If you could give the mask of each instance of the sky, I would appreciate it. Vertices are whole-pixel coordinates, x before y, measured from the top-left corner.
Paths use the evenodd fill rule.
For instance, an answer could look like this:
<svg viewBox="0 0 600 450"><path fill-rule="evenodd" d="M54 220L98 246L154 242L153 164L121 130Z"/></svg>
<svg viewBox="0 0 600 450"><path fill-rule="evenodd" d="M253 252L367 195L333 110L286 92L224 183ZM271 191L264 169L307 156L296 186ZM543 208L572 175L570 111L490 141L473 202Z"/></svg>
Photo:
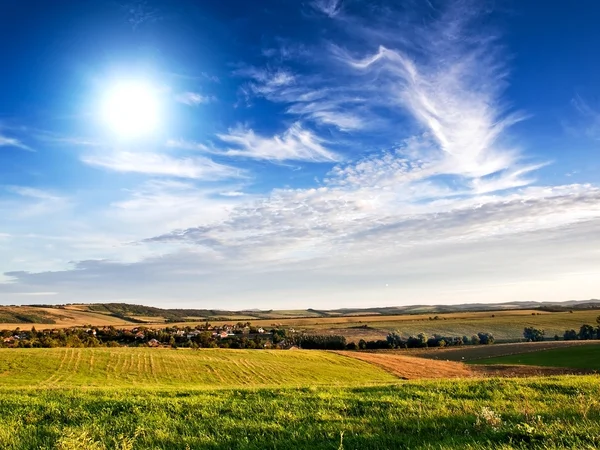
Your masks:
<svg viewBox="0 0 600 450"><path fill-rule="evenodd" d="M600 297L600 85L600 3L590 0L574 2L466 1L266 0L262 1L108 0L0 0L0 304L123 302L169 307L239 309L326 308L517 301L554 301Z"/></svg>

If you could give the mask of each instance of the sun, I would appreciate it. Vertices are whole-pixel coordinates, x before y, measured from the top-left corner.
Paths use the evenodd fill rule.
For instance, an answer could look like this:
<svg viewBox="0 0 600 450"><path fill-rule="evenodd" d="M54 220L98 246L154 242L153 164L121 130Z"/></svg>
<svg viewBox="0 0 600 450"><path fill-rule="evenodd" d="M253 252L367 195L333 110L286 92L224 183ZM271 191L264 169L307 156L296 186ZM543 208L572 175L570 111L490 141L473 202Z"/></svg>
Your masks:
<svg viewBox="0 0 600 450"><path fill-rule="evenodd" d="M102 105L102 119L114 132L123 137L134 138L149 134L159 126L159 104L157 90L147 83L139 81L118 82L110 87L105 94Z"/></svg>

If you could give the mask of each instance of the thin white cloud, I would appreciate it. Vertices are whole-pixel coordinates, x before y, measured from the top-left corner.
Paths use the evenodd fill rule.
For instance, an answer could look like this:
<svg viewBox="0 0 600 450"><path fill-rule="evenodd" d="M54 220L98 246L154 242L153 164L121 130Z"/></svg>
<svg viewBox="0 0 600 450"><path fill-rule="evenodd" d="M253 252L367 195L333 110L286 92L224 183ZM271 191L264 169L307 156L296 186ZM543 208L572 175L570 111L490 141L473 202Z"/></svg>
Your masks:
<svg viewBox="0 0 600 450"><path fill-rule="evenodd" d="M600 140L600 105L596 108L591 105L580 96L578 95L571 100L571 103L579 115L576 125L570 125L568 128L576 134L582 134L594 140Z"/></svg>
<svg viewBox="0 0 600 450"><path fill-rule="evenodd" d="M8 138L10 137L0 135L0 147L9 147L16 148L27 151L34 152L35 150L30 147L19 140L15 138Z"/></svg>
<svg viewBox="0 0 600 450"><path fill-rule="evenodd" d="M6 186L6 190L19 195L25 197L42 200L51 200L53 201L61 199L61 197L40 189L30 187L22 186Z"/></svg>
<svg viewBox="0 0 600 450"><path fill-rule="evenodd" d="M216 98L213 96L209 96L194 92L185 92L179 94L175 96L176 101L191 106L196 106L202 104L210 103L216 101Z"/></svg>
<svg viewBox="0 0 600 450"><path fill-rule="evenodd" d="M243 175L243 170L217 163L208 158L203 157L183 158L177 158L167 155L148 152L128 152L122 151L113 153L85 155L82 159L83 163L119 172L131 172L152 175L160 175L181 178L212 180L235 178Z"/></svg>
<svg viewBox="0 0 600 450"><path fill-rule="evenodd" d="M6 217L5 222L7 223L13 220L20 220L27 221L34 217L42 216L50 212L59 212L72 206L71 200L67 197L47 190L25 186L7 185L9 186L3 186L3 190L13 195L6 198L0 192L0 216Z"/></svg>
<svg viewBox="0 0 600 450"><path fill-rule="evenodd" d="M341 0L317 0L312 3L313 7L321 12L326 15L333 18L339 14L341 10L341 6L342 2Z"/></svg>
<svg viewBox="0 0 600 450"><path fill-rule="evenodd" d="M326 148L326 142L311 131L302 127L301 123L295 123L282 134L269 137L258 135L251 129L240 127L231 129L226 133L216 135L220 140L231 147L221 150L224 155L279 161L289 160L315 162L334 162L342 159L340 155Z"/></svg>

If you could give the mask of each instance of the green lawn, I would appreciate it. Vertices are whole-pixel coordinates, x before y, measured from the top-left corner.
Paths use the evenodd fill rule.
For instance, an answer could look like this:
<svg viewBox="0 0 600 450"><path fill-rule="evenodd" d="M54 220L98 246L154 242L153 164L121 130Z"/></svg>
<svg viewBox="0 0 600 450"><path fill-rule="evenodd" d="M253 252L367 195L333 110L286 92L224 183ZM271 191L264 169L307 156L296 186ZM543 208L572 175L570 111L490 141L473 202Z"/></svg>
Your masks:
<svg viewBox="0 0 600 450"><path fill-rule="evenodd" d="M395 385L359 388L339 387L198 390L180 389L14 389L0 388L0 448L7 450L55 449L59 450L138 449L395 449L554 449L558 448L593 449L600 447L600 379L594 376L519 380L453 380L430 382L407 382Z"/></svg>
<svg viewBox="0 0 600 450"><path fill-rule="evenodd" d="M472 363L481 364L516 364L541 366L564 367L583 369L600 370L600 344L554 349L486 359L475 361Z"/></svg>
<svg viewBox="0 0 600 450"><path fill-rule="evenodd" d="M266 387L325 385L362 386L371 384L392 383L398 381L396 377L373 365L354 359L323 351L243 350L211 349L194 350L186 349L110 348L56 348L52 349L0 349L0 387L25 387L34 385L43 388L68 387L105 387L182 388Z"/></svg>

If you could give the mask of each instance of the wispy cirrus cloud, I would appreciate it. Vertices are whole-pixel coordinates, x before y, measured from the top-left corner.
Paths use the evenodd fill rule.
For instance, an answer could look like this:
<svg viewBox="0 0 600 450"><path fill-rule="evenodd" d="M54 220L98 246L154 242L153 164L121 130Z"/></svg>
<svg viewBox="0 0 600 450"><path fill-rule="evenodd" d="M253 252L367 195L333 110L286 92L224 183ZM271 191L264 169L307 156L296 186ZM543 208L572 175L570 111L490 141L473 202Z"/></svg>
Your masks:
<svg viewBox="0 0 600 450"><path fill-rule="evenodd" d="M317 0L312 3L313 7L324 14L330 17L335 17L340 13L342 4L342 0Z"/></svg>
<svg viewBox="0 0 600 450"><path fill-rule="evenodd" d="M216 97L209 95L203 95L199 93L195 92L191 92L187 91L189 92L184 92L179 94L175 96L175 100L180 103L182 103L191 106L196 106L202 104L210 103L216 101Z"/></svg>
<svg viewBox="0 0 600 450"><path fill-rule="evenodd" d="M288 160L314 162L332 162L341 160L341 156L325 147L325 141L310 130L306 129L299 123L295 123L283 133L271 137L267 137L256 134L252 129L241 127L231 129L226 133L216 135L221 141L231 146L221 151L226 155L278 161L284 161Z"/></svg>
<svg viewBox="0 0 600 450"><path fill-rule="evenodd" d="M232 157L241 157L253 159L276 161L335 162L343 159L341 155L328 148L328 143L314 132L306 128L300 123L295 123L282 133L269 136L259 134L250 128L240 125L230 129L225 133L218 133L216 136L220 142L204 143L175 139L167 141L167 147L191 150L218 155Z"/></svg>
<svg viewBox="0 0 600 450"><path fill-rule="evenodd" d="M201 157L184 157L178 158L163 154L148 152L117 151L112 153L90 154L82 157L82 161L88 165L95 166L118 172L129 172L180 178L215 180L231 178L237 178L243 176L244 170L217 163L209 158Z"/></svg>
<svg viewBox="0 0 600 450"><path fill-rule="evenodd" d="M576 134L582 134L587 137L596 140L600 140L600 104L595 107L578 95L571 100L572 105L575 109L579 117L575 120L575 125L569 125L568 129Z"/></svg>
<svg viewBox="0 0 600 450"><path fill-rule="evenodd" d="M28 186L8 185L3 187L3 191L10 194L8 198L0 192L0 215L7 216L6 223L13 220L28 220L32 217L37 216L42 216L52 211L57 212L69 207L73 204L70 199L64 195L60 195L50 190L35 188Z"/></svg>
<svg viewBox="0 0 600 450"><path fill-rule="evenodd" d="M60 200L61 197L47 191L40 189L30 187L22 186L16 186L12 185L10 186L6 186L6 190L12 193L25 197L42 200L49 200L53 201Z"/></svg>
<svg viewBox="0 0 600 450"><path fill-rule="evenodd" d="M35 152L35 150L18 139L0 135L0 147L9 147L16 148L27 151L31 152Z"/></svg>

